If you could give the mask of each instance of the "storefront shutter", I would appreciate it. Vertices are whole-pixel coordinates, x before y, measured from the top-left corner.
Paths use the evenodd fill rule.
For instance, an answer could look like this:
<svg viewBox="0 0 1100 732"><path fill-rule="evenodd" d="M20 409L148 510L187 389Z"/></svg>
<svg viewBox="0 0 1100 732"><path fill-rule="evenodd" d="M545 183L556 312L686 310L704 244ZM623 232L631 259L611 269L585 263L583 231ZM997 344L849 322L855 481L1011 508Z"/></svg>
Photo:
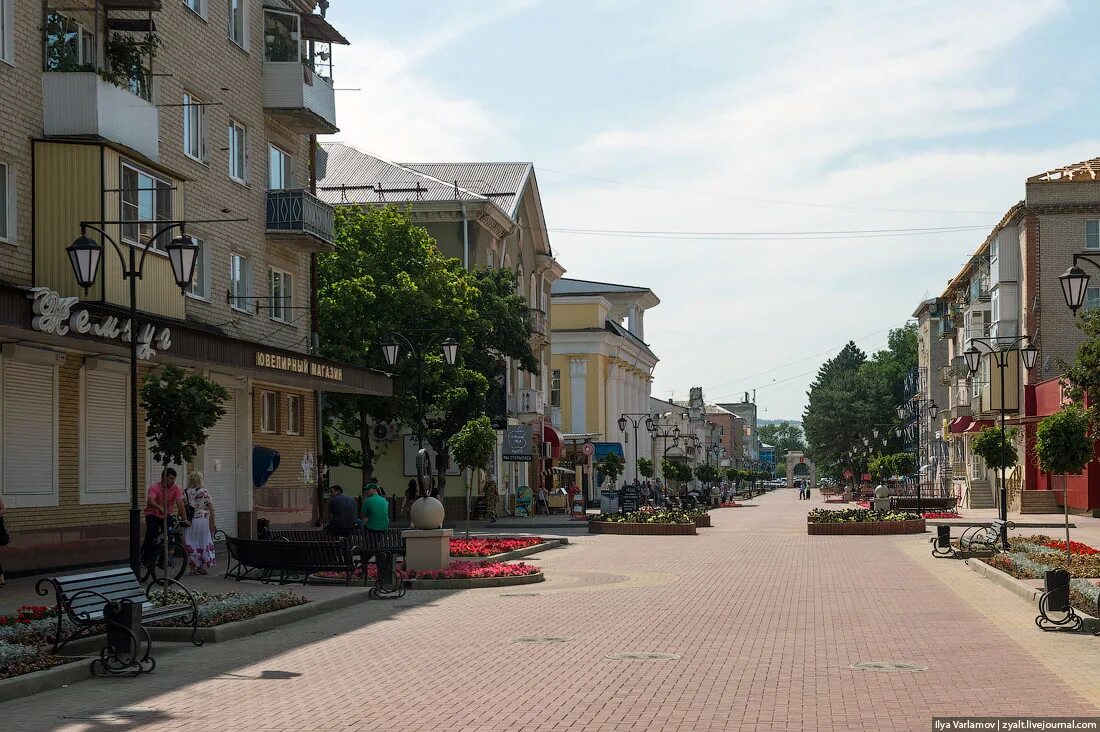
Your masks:
<svg viewBox="0 0 1100 732"><path fill-rule="evenodd" d="M129 432L128 379L125 370L109 370L105 369L85 369L82 438L82 464L81 477L83 490L82 503L100 504L105 503L127 503L129 499L129 463L128 436Z"/></svg>
<svg viewBox="0 0 1100 732"><path fill-rule="evenodd" d="M56 506L58 497L57 476L57 370L55 365L17 360L5 357L3 365L3 421L4 439L3 462L3 485L5 500L10 506Z"/></svg>
<svg viewBox="0 0 1100 732"><path fill-rule="evenodd" d="M231 398L222 403L225 413L209 434L204 448L205 458L205 481L214 503L217 527L232 535L237 535L237 516L238 506L236 488L237 466L237 404L234 391L230 390Z"/></svg>

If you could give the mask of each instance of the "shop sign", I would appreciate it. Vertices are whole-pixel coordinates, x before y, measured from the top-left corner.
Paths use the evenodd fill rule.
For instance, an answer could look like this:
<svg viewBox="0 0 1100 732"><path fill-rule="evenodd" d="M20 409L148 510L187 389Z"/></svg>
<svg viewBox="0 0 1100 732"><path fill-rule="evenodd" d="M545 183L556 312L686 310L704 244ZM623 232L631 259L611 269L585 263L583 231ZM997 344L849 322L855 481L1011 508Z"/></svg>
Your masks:
<svg viewBox="0 0 1100 732"><path fill-rule="evenodd" d="M65 337L70 331L83 335L89 335L108 340L120 339L123 343L129 343L132 324L130 319L122 320L112 315L92 316L86 308L74 312L71 308L79 302L79 297L63 297L48 288L32 288L28 296L32 301L32 311L34 315L31 322L32 330ZM171 346L171 333L168 327L158 328L150 323L140 328L137 338L137 354L139 359L148 360L156 356L157 351L167 351Z"/></svg>
<svg viewBox="0 0 1100 732"><path fill-rule="evenodd" d="M304 374L334 381L343 381L342 368L321 363L305 358L292 357L261 352L256 352L255 363L259 367Z"/></svg>
<svg viewBox="0 0 1100 732"><path fill-rule="evenodd" d="M507 428L504 435L502 458L507 462L532 462L532 430L530 425L514 425Z"/></svg>

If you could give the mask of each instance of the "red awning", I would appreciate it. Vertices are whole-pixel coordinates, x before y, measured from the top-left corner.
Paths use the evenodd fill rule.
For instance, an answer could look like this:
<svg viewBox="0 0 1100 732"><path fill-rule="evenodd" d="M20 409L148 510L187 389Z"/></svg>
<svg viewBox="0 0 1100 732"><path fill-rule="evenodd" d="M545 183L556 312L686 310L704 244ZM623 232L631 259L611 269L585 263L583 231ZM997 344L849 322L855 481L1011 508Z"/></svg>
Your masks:
<svg viewBox="0 0 1100 732"><path fill-rule="evenodd" d="M994 422L991 420L975 420L964 431L967 433L977 433L987 428L994 426Z"/></svg>
<svg viewBox="0 0 1100 732"><path fill-rule="evenodd" d="M544 423L542 440L550 444L550 458L561 458L564 442L564 438L562 434L556 427L549 423Z"/></svg>
<svg viewBox="0 0 1100 732"><path fill-rule="evenodd" d="M948 425L949 432L954 433L960 433L966 430L973 421L973 418L969 416L961 416L951 420Z"/></svg>

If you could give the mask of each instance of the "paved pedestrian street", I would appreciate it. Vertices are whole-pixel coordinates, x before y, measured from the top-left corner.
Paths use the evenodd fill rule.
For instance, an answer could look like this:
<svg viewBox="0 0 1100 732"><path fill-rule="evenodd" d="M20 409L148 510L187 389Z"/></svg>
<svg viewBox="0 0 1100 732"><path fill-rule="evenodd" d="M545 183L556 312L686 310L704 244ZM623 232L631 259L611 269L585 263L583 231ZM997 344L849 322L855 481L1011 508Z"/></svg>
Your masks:
<svg viewBox="0 0 1100 732"><path fill-rule="evenodd" d="M715 526L694 537L577 536L569 546L534 556L550 580L540 585L455 592L411 592L402 600L367 602L250 638L163 653L155 673L140 679L95 679L0 706L4 730L509 730L928 730L934 715L1100 715L1100 637L1040 632L1028 603L955 561L931 559L926 537L810 537L805 534L805 511L819 503L798 502L793 491L780 490L737 508L712 511ZM912 664L927 670L854 670L861 661Z"/></svg>

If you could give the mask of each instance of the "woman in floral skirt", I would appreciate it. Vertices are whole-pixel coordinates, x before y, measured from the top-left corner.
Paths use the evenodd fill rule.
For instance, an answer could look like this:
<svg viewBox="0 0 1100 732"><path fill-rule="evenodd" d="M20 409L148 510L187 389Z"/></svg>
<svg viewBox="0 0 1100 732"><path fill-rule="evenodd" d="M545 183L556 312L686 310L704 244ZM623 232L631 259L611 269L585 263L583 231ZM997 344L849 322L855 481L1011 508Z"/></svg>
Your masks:
<svg viewBox="0 0 1100 732"><path fill-rule="evenodd" d="M195 511L190 524L184 534L184 542L188 557L189 567L189 574L207 574L206 568L215 566L216 558L212 535L216 531L214 505L210 495L205 487L202 473L196 471L189 474L186 496L187 505Z"/></svg>

